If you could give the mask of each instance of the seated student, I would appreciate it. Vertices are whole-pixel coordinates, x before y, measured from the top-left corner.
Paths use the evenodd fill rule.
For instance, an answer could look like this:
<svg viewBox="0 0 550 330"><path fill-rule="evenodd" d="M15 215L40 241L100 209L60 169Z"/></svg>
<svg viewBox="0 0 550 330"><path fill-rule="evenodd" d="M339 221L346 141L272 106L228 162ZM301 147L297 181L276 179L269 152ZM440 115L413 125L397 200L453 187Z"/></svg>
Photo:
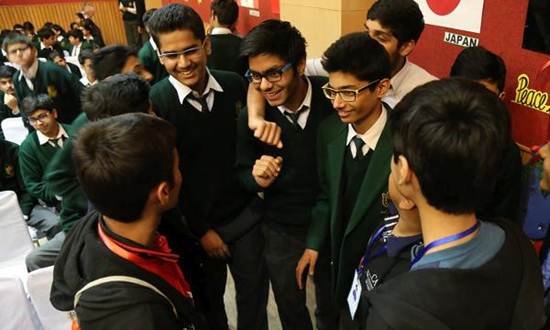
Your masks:
<svg viewBox="0 0 550 330"><path fill-rule="evenodd" d="M94 49L94 44L89 41L84 40L83 34L81 30L75 29L77 30L72 30L67 33L67 37L70 44L67 50L68 50L70 56L78 57L81 51L87 49L93 51Z"/></svg>
<svg viewBox="0 0 550 330"><path fill-rule="evenodd" d="M33 24L29 21L25 21L23 24L23 30L24 34L28 37L36 48L40 48L40 39L37 33L35 33L35 29Z"/></svg>
<svg viewBox="0 0 550 330"><path fill-rule="evenodd" d="M32 197L26 190L24 186L19 165L19 146L8 141L0 140L0 165L2 170L0 174L0 191L10 190L15 192L24 218L28 226L35 228L37 231L37 237L46 237L51 240L61 229L58 223L58 216L52 211L38 203L37 199Z"/></svg>
<svg viewBox="0 0 550 330"><path fill-rule="evenodd" d="M88 124L80 133L74 148L74 159L79 181L97 212L90 213L73 228L56 262L50 300L56 308L66 311L75 310L80 329L122 329L132 323L139 324L138 329L204 329L201 318L195 310L189 286L177 264L178 255L173 254L164 237L156 233L162 214L176 205L182 180L179 168L179 158L176 149L176 130L169 123L152 115L140 114L125 114Z"/></svg>
<svg viewBox="0 0 550 330"><path fill-rule="evenodd" d="M142 63L146 70L150 72L153 76L153 78L150 83L153 85L157 82L169 75L166 70L159 60L158 55L158 48L154 40L151 36L140 49L138 55L140 62ZM157 9L154 8L146 11L144 15L142 20L145 27L146 32L151 35L150 30L148 23L153 14Z"/></svg>
<svg viewBox="0 0 550 330"><path fill-rule="evenodd" d="M12 77L17 70L10 66L0 66L0 123L7 118L21 116L20 111L16 96ZM4 140L4 135L0 126L0 140Z"/></svg>
<svg viewBox="0 0 550 330"><path fill-rule="evenodd" d="M93 34L94 28L94 27L90 21L91 20L84 20L81 25L80 27L83 34L82 42L91 45L92 50L94 50L100 47Z"/></svg>
<svg viewBox="0 0 550 330"><path fill-rule="evenodd" d="M254 88L267 100L266 118L282 127L282 138L285 142L285 149L278 150L255 139L248 127L247 111L241 111L238 123L237 156L236 162L241 182L251 193L263 192L265 208L262 230L265 241L264 255L283 329L312 329L312 324L306 304L306 291L294 281L296 266L303 252L307 233L311 220L310 214L318 192L317 167L315 156L316 137L320 123L333 112L330 101L323 95L322 87L328 80L322 77L305 77L304 72L306 57L305 40L299 31L288 22L268 19L252 29L242 42L241 55L248 59L249 69L246 75ZM324 253L319 264L315 279L317 325L319 329L333 329L337 327L337 315L331 305L329 256Z"/></svg>
<svg viewBox="0 0 550 330"><path fill-rule="evenodd" d="M35 128L34 132L30 133L20 146L19 155L19 162L21 173L25 187L31 195L50 207L59 204L56 196L44 181L48 165L56 151L63 147L65 140L72 136L72 127L69 125L57 123L57 112L53 100L44 93L37 96L29 96L23 100L23 109L29 119L30 124ZM56 250L58 251L64 239L64 235L61 231L53 239L42 245L27 256L26 263L29 271L53 265Z"/></svg>
<svg viewBox="0 0 550 330"><path fill-rule="evenodd" d="M211 10L210 23L211 29L208 36L211 42L212 51L208 57L207 64L210 69L231 71L243 76L247 68L247 64L245 59L240 57L239 51L242 39L233 33L239 14L239 7L235 0L216 0L211 2L210 9Z"/></svg>
<svg viewBox="0 0 550 330"><path fill-rule="evenodd" d="M366 329L404 329L409 328L432 329L454 328L461 329L540 329L543 321L542 279L536 255L532 245L516 224L505 221L486 222L477 218L475 211L479 200L491 191L509 139L508 127L501 117L506 108L498 98L477 83L461 80L442 80L428 83L414 90L399 103L390 116L390 124L395 151L391 164L391 175L400 194L411 200L418 208L424 246L413 253L410 271L388 280L368 294L369 312Z"/></svg>
<svg viewBox="0 0 550 330"><path fill-rule="evenodd" d="M64 69L78 77L79 79L82 78L82 75L79 67L76 65L72 63L66 61L63 53L59 53L56 51L54 51L50 53L50 60Z"/></svg>
<svg viewBox="0 0 550 330"><path fill-rule="evenodd" d="M95 52L94 53L92 59L92 68L95 74L97 80L101 81L114 74L121 73L133 73L140 76L145 80L150 82L153 78L152 74L147 70L141 62L136 51L129 47L118 45L110 45L102 48Z"/></svg>
<svg viewBox="0 0 550 330"><path fill-rule="evenodd" d="M46 62L38 61L37 56L37 51L26 37L16 33L11 33L4 39L2 47L6 52L11 62L20 65L21 69L13 77L14 86L19 103L27 96L33 96L41 94L47 94L52 98L58 113L59 121L63 123L70 123L80 112L80 102L79 98L82 87L77 78L55 64L51 62Z"/></svg>
<svg viewBox="0 0 550 330"><path fill-rule="evenodd" d="M390 58L391 70L390 89L383 99L392 108L400 101L402 97L416 87L437 78L422 68L408 60L408 56L413 52L424 28L424 22L423 15L416 1L412 0L377 0L368 10L364 26L369 35L380 43L386 50ZM255 135L265 142L277 146L279 134L277 126L265 121L260 116L252 118L248 125L255 131ZM309 64L306 68L306 74L322 74L323 72L308 70ZM316 59L317 66L321 67L321 59ZM263 113L260 108L259 114Z"/></svg>
<svg viewBox="0 0 550 330"><path fill-rule="evenodd" d="M40 39L40 48L38 52L38 57L40 57L49 60L49 56L51 52L56 51L59 53L63 53L63 50L57 42L56 37L54 33L50 28L45 26L37 32Z"/></svg>
<svg viewBox="0 0 550 330"><path fill-rule="evenodd" d="M65 30L58 24L54 24L53 26L52 24L52 30L54 33L56 37L56 39L58 43L61 47L63 49L67 49L70 44L69 44L67 39Z"/></svg>
<svg viewBox="0 0 550 330"><path fill-rule="evenodd" d="M227 319L223 297L226 284L228 265L235 280L239 327L246 329L267 329L267 315L265 307L268 291L268 282L263 261L260 225L261 215L261 201L241 185L235 168L236 126L238 115L245 98L245 84L240 76L232 72L206 69L207 56L210 51L210 44L206 35L201 17L190 7L174 3L158 9L148 22L154 39L159 49L160 60L170 75L153 86L151 90L151 99L155 113L176 125L178 135L177 147L182 157L181 168L186 170L183 174L185 185L178 205L189 223L191 229L200 242L199 249L190 253L198 262L187 267L183 258L183 269L191 272L190 283L194 291L198 309L204 312L212 329L228 329ZM220 139L214 132L223 132L224 139Z"/></svg>
<svg viewBox="0 0 550 330"><path fill-rule="evenodd" d="M387 209L387 181L392 150L389 127L387 120L390 109L382 100L390 85L390 63L387 53L381 45L365 33L353 33L340 38L325 51L323 63L325 69L329 74L329 83L322 88L326 97L331 100L335 113L320 124L316 151L320 190L312 214L312 218L306 242L306 248L296 269L296 280L301 284L304 273L315 274L319 253L326 247L330 250L332 290L336 307L341 315L347 312L345 301L354 277L355 268L367 245L366 239L381 225Z"/></svg>
<svg viewBox="0 0 550 330"><path fill-rule="evenodd" d="M486 196L486 200L481 202L476 210L476 214L479 218L484 219L498 217L506 218L513 221L518 221L519 215L520 194L522 183L522 166L519 148L513 140L511 134L510 135L504 159L496 175L497 179L493 193ZM476 81L503 99L506 76L506 69L505 64L502 58L482 47L470 47L463 50L457 57L451 68L450 77L461 77ZM502 120L510 122L509 114L507 111L502 114Z"/></svg>
<svg viewBox="0 0 550 330"><path fill-rule="evenodd" d="M78 60L84 70L85 75L79 81L86 87L92 86L97 83L95 72L93 68L92 62L93 54L91 50L82 50L78 56Z"/></svg>

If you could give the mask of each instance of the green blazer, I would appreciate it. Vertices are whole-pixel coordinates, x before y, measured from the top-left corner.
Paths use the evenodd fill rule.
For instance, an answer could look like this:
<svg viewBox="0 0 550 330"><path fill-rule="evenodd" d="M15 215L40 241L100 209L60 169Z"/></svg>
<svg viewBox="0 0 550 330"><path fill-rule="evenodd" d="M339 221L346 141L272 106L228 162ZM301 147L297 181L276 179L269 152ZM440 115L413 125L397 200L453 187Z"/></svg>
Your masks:
<svg viewBox="0 0 550 330"><path fill-rule="evenodd" d="M335 301L339 306L343 306L352 283L354 272L365 249L369 238L376 228L382 223L387 206L387 195L388 179L390 172L390 163L393 151L388 123L384 128L371 159L369 166L361 185L357 199L346 228L343 228L340 207L342 200L341 187L344 156L346 149L347 125L341 122L336 113L328 118L320 125L317 143L318 170L319 174L320 192L317 202L312 211L312 219L306 243L307 248L321 251L329 247L331 266L332 287Z"/></svg>
<svg viewBox="0 0 550 330"><path fill-rule="evenodd" d="M81 42L81 44L80 51L87 50L85 49L92 51L99 47L92 41L86 40L85 40ZM69 53L69 55L71 55L74 47L76 46L74 46L69 44L67 50Z"/></svg>
<svg viewBox="0 0 550 330"><path fill-rule="evenodd" d="M143 65L153 76L153 81L151 81L151 85L153 85L164 78L168 76L168 74L163 66L160 62L157 53L152 46L150 41L148 39L139 51L138 56L140 61Z"/></svg>

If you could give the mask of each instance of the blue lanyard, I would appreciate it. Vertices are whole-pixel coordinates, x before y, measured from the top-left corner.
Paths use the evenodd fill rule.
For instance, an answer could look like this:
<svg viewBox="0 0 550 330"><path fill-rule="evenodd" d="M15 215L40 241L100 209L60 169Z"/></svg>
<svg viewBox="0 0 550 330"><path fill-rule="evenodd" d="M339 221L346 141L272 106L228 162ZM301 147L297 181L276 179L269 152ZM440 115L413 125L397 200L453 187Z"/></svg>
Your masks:
<svg viewBox="0 0 550 330"><path fill-rule="evenodd" d="M441 245L461 239L469 235L479 228L481 222L477 221L474 225L468 229L462 232L445 237L434 241L429 244L419 251L415 256L411 264L411 267L419 261L429 250Z"/></svg>
<svg viewBox="0 0 550 330"><path fill-rule="evenodd" d="M371 251L376 242L379 241L383 234L386 227L385 225L381 226L369 240L365 253L360 262L358 270L359 276L363 273L369 261L369 259L373 259L381 255L386 252L387 248L385 242L382 247L376 251L372 256Z"/></svg>

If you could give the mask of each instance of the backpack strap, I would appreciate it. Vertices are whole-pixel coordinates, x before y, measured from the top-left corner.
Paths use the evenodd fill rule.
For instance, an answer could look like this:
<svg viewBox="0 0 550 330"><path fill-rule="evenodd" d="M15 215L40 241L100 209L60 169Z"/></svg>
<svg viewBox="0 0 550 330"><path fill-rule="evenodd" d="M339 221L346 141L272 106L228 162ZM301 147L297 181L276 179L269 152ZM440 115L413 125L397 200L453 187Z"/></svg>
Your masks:
<svg viewBox="0 0 550 330"><path fill-rule="evenodd" d="M102 285L106 283L119 282L129 283L148 288L161 296L169 303L176 318L178 318L177 310L172 302L166 295L153 285L143 280L134 277L119 275L114 275L100 278L95 280L88 283L77 292L74 297L73 308L75 309L79 302L81 295L87 290L94 287Z"/></svg>

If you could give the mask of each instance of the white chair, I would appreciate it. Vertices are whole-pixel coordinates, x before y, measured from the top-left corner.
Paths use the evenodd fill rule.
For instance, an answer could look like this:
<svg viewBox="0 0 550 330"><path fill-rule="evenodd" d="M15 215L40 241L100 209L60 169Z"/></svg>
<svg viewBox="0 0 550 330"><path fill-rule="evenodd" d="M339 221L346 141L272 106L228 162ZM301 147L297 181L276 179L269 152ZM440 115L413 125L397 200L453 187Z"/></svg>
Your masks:
<svg viewBox="0 0 550 330"><path fill-rule="evenodd" d="M16 194L12 191L0 191L0 232L2 236L0 240L0 277L17 277L23 280L23 283L26 283L27 272L25 264L25 256L29 254L34 248L26 224L19 206Z"/></svg>
<svg viewBox="0 0 550 330"><path fill-rule="evenodd" d="M24 140L28 134L28 129L24 126L23 121L21 117L13 117L4 119L1 123L2 130L4 134L6 140L20 145Z"/></svg>
<svg viewBox="0 0 550 330"><path fill-rule="evenodd" d="M43 329L26 294L21 281L19 278L6 278L0 277L0 307L0 328L4 330L18 330L23 329L35 330Z"/></svg>
<svg viewBox="0 0 550 330"><path fill-rule="evenodd" d="M39 269L30 273L27 282L28 291L33 305L44 330L67 330L71 329L71 321L68 312L57 311L52 305L49 300L53 277L53 266L45 268Z"/></svg>

